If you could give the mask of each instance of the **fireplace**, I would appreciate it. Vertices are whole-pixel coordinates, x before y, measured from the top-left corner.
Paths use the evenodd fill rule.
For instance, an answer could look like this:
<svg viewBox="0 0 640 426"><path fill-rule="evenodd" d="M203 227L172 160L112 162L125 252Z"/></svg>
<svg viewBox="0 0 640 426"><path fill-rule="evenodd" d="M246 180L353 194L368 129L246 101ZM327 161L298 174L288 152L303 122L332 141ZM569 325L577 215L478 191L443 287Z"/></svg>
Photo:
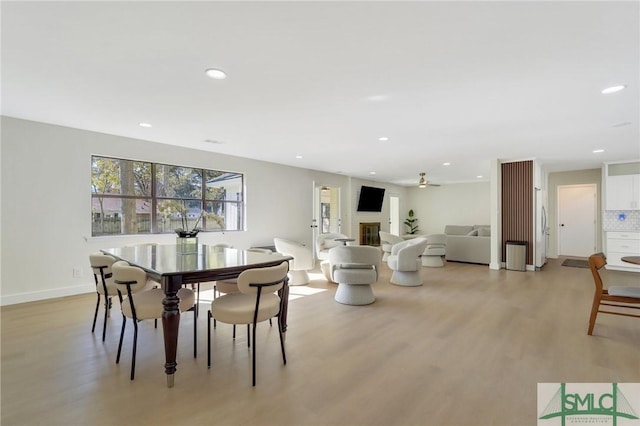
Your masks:
<svg viewBox="0 0 640 426"><path fill-rule="evenodd" d="M379 236L380 226L380 222L368 222L364 223L359 223L359 241L360 245L380 246L380 240Z"/></svg>

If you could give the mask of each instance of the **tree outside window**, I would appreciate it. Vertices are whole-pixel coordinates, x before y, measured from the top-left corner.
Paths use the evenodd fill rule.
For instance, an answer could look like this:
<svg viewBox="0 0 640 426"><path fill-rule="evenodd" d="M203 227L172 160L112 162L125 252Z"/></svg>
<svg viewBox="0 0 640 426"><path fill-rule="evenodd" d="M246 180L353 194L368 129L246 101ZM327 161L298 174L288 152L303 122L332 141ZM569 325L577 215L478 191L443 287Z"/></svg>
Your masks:
<svg viewBox="0 0 640 426"><path fill-rule="evenodd" d="M173 232L177 229L190 229L194 227L207 231L243 230L243 174L235 173L96 156L92 156L91 192L92 196L92 236L106 235Z"/></svg>

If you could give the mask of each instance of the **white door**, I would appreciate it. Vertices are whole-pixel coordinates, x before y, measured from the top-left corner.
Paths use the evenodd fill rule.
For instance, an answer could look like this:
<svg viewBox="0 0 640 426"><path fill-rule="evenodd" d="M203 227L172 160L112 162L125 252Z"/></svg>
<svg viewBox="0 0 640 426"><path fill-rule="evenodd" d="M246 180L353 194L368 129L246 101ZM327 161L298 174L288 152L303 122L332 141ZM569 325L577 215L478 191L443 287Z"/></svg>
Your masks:
<svg viewBox="0 0 640 426"><path fill-rule="evenodd" d="M399 197L395 196L390 196L389 201L390 212L389 213L389 233L396 235L400 235L400 226L399 203Z"/></svg>
<svg viewBox="0 0 640 426"><path fill-rule="evenodd" d="M596 200L596 184L576 185L558 186L558 255L565 256L587 257L596 251L596 211L597 207Z"/></svg>

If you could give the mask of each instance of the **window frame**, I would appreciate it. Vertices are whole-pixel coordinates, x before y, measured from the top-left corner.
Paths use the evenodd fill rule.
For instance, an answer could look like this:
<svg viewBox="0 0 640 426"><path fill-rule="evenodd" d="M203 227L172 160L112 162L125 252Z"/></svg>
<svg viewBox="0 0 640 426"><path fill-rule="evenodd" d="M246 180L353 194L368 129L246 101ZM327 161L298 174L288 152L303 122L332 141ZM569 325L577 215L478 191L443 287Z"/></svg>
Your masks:
<svg viewBox="0 0 640 426"><path fill-rule="evenodd" d="M92 180L90 185L91 203L91 237L98 237L138 235L159 235L172 233L176 230L161 230L158 206L160 202L170 200L185 203L195 202L200 204L200 211L206 210L207 205L221 205L224 211L231 206L236 206L232 209L237 212L234 223L235 227L229 228L228 223L224 222L225 226L217 229L207 229L201 226L206 224L207 217L198 226L200 232L221 232L244 231L246 225L245 214L246 214L244 173L159 162L155 162L108 156L92 153L90 163ZM95 191L93 183L95 159L100 159L120 161L127 161L135 163L146 163L150 165L150 194L132 195L122 193L122 181L119 176L120 193L103 193ZM95 232L94 226L95 216L100 217L103 212L95 212L93 206L96 199L136 200L136 204L148 202L151 206L149 232L140 232L140 226L137 233L126 233L121 221L119 233ZM158 185L157 176L158 166L165 166L191 169L200 174L200 193L199 198L192 198L165 196L158 196L157 185ZM207 182L206 177L208 173L220 176L227 174L236 175L235 179L240 179L239 190L235 199L224 197L223 199L207 198ZM120 217L124 216L121 209L115 215ZM140 214L136 209L136 218Z"/></svg>

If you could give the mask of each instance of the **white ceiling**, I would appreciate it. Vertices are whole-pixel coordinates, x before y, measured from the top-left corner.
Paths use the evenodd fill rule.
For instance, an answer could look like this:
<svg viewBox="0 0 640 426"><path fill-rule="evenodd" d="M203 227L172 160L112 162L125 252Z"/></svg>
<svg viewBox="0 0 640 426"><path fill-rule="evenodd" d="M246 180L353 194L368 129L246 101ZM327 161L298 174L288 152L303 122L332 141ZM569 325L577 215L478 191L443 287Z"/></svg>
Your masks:
<svg viewBox="0 0 640 426"><path fill-rule="evenodd" d="M415 184L422 170L432 182L445 183L488 179L491 160L539 159L546 171L596 168L604 161L640 158L639 114L640 15L638 2L116 2L2 2L2 111L4 115L360 177L399 184ZM226 70L227 80L212 80L203 73L208 67ZM601 95L602 88L623 83L628 89L612 95ZM152 123L152 128L138 127L140 122Z"/></svg>

